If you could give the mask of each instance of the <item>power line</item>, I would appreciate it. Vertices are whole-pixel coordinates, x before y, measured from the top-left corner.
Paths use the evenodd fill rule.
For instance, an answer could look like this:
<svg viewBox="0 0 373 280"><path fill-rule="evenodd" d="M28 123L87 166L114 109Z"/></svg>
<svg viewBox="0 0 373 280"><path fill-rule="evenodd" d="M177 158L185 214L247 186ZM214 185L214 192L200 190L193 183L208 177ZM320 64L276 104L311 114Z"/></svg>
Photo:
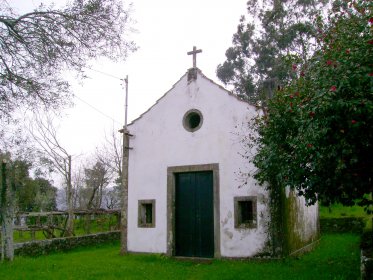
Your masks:
<svg viewBox="0 0 373 280"><path fill-rule="evenodd" d="M120 125L123 125L120 122L114 119L97 108L90 104L86 101L76 95L75 96L75 97L90 107L94 110L101 114L102 115L110 119L114 122Z"/></svg>
<svg viewBox="0 0 373 280"><path fill-rule="evenodd" d="M84 67L91 70L102 74L102 75L106 75L106 76L110 77L123 81L123 78L120 78L108 73L98 70L88 67Z"/></svg>
<svg viewBox="0 0 373 280"><path fill-rule="evenodd" d="M109 116L97 108L90 104L86 101L79 97L75 95L75 97L102 115L110 119L114 122L121 125L121 123ZM125 80L121 78L120 78L108 73L98 70L86 66L84 67L90 70L94 71L101 74L121 81Z"/></svg>

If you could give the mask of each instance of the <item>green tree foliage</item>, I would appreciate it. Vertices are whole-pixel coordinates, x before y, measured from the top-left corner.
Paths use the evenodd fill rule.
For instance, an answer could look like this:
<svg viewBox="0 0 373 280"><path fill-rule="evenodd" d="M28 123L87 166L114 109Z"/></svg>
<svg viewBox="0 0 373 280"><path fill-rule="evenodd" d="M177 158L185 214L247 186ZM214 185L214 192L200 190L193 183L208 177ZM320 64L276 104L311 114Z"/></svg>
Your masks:
<svg viewBox="0 0 373 280"><path fill-rule="evenodd" d="M84 68L89 60L99 57L106 57L113 60L126 58L128 52L135 49L135 45L127 37L130 30L129 21L130 23L129 11L125 10L121 0L72 0L63 8L59 9L49 6L41 5L32 12L21 15L15 13L11 6L11 1L0 0L0 118L7 117L11 119L11 114L16 107L23 105L30 107L44 106L48 108L57 108L69 102L69 85L62 75L64 70L75 70L79 77L84 77Z"/></svg>
<svg viewBox="0 0 373 280"><path fill-rule="evenodd" d="M24 182L18 190L17 189L18 209L21 211L39 212L40 211L52 211L57 209L56 201L57 189L47 180L43 178L36 178L34 179L26 178Z"/></svg>
<svg viewBox="0 0 373 280"><path fill-rule="evenodd" d="M325 6L328 0L265 0L261 1L249 0L247 4L248 18L242 16L236 32L233 37L233 46L226 51L226 62L217 66L217 77L226 85L232 85L237 95L253 103L270 98L277 87L283 85L296 75L289 66L289 62L294 61L295 55L298 62L306 60L312 52L316 31L310 19Z"/></svg>
<svg viewBox="0 0 373 280"><path fill-rule="evenodd" d="M255 176L262 183L267 182L274 187L281 188L287 186L297 190L299 195L304 195L311 205L319 199L326 202L340 202L345 205L351 205L357 202L366 206L372 205L373 143L373 3L368 1L356 0L354 1L335 1L327 24L320 17L315 20L315 27L318 31L317 50L312 58L307 61L307 67L297 68L304 74L276 93L269 103L268 112L259 126L259 151L255 158L255 165L260 169Z"/></svg>
<svg viewBox="0 0 373 280"><path fill-rule="evenodd" d="M7 163L7 167L6 171L8 188L11 184L15 186L15 200L16 198L15 208L19 211L29 212L48 211L56 210L56 197L57 189L46 179L39 176L33 179L30 175L30 170L32 166L29 162L22 160L16 160L12 161L9 156L4 155L0 155L0 159L6 159Z"/></svg>

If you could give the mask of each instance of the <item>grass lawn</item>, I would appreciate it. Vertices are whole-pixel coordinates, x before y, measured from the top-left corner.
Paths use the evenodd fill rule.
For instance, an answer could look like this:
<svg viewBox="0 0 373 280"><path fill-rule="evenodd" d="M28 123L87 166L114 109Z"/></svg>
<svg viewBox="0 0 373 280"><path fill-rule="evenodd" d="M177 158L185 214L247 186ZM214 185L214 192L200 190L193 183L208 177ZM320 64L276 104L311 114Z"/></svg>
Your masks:
<svg viewBox="0 0 373 280"><path fill-rule="evenodd" d="M172 259L159 255L151 255L135 254L124 256L119 256L119 243L97 247L83 248L66 253L53 254L36 258L18 257L11 263L0 263L0 279L124 279L226 279L352 279L359 279L359 261L360 257L359 244L359 236L350 234L323 235L319 246L314 251L299 258L292 258L276 261L259 261L215 260L210 263L197 263Z"/></svg>

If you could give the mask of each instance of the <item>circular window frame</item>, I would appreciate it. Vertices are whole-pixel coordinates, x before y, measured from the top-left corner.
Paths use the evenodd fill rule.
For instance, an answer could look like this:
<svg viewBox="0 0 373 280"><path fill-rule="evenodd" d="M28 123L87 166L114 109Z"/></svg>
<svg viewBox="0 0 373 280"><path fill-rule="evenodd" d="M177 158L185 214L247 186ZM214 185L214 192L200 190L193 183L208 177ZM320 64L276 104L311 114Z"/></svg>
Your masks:
<svg viewBox="0 0 373 280"><path fill-rule="evenodd" d="M203 123L203 116L201 112L199 110L195 109L191 109L186 112L183 117L183 125L184 129L190 132L194 132L200 129ZM199 124L197 126L193 127L191 127L190 122L190 118L196 114L199 116L200 120Z"/></svg>

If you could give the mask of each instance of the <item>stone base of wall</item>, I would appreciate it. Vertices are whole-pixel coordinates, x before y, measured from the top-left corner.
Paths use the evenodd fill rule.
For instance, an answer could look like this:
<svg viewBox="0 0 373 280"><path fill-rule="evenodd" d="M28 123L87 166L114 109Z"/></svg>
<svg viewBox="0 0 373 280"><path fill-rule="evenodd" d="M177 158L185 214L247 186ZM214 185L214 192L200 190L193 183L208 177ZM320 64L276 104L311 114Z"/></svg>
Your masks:
<svg viewBox="0 0 373 280"><path fill-rule="evenodd" d="M14 244L15 255L24 256L36 256L45 255L50 253L61 252L67 251L79 247L90 246L99 244L108 243L120 240L120 231L116 231L112 232L107 232L75 237L61 238L52 239L36 241L22 243L18 243Z"/></svg>
<svg viewBox="0 0 373 280"><path fill-rule="evenodd" d="M373 279L373 258L371 257L367 257L366 252L363 250L361 250L361 268L360 266L361 272L361 279L364 280L368 280Z"/></svg>
<svg viewBox="0 0 373 280"><path fill-rule="evenodd" d="M344 218L321 218L320 221L320 227L321 233L340 233L345 232L362 234L365 225L364 220L363 218L359 218L348 217Z"/></svg>
<svg viewBox="0 0 373 280"><path fill-rule="evenodd" d="M361 279L365 280L372 279L373 279L373 231L365 231L361 238Z"/></svg>

